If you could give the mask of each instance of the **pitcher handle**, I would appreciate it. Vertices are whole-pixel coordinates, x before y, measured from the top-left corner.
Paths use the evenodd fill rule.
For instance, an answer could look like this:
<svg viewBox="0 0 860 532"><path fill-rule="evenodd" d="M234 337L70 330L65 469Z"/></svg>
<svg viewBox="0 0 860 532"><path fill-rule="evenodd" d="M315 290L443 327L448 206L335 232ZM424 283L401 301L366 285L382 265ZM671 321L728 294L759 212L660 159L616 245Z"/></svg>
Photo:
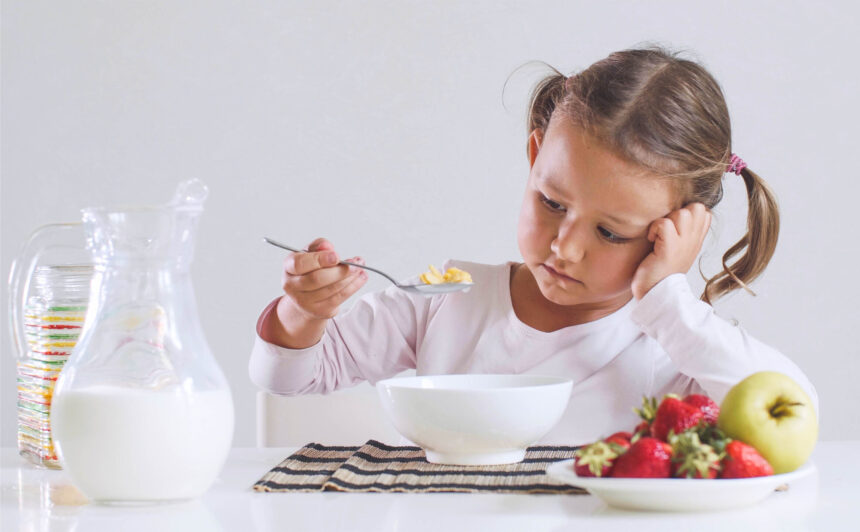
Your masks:
<svg viewBox="0 0 860 532"><path fill-rule="evenodd" d="M80 253L85 249L83 245L84 239L75 241L70 233L76 233L75 237L84 238L83 227L81 222L48 224L38 228L33 232L25 243L19 256L14 260L10 272L9 281L10 293L9 302L11 334L15 346L17 359L23 357L29 348L23 325L23 314L29 295L30 285L33 273L42 257L47 251L67 249Z"/></svg>

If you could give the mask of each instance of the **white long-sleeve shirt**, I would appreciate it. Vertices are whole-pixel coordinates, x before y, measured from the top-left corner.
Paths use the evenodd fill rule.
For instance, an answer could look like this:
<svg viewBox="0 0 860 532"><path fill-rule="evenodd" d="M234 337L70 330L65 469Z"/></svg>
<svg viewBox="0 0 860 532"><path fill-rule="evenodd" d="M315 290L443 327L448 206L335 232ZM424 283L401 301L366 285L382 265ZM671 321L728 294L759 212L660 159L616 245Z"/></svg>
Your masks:
<svg viewBox="0 0 860 532"><path fill-rule="evenodd" d="M419 375L479 373L523 373L562 376L573 380L572 396L561 422L541 441L545 443L583 444L620 430L632 430L638 420L633 408L641 405L643 395L658 398L671 391L680 395L703 392L719 403L732 386L755 371L769 370L787 373L805 389L817 408L817 392L801 370L783 354L751 337L745 330L716 316L712 307L693 296L684 274L671 275L656 285L639 302L634 299L615 312L600 319L550 332L539 331L521 322L513 311L509 284L512 262L496 266L456 261L449 264L470 272L475 283L471 290L426 298L393 288L363 296L350 310L328 321L322 340L307 349L292 350L269 343L260 338L261 325L274 310L278 300L273 301L260 317L249 367L252 382L271 393L289 395L330 392L366 380L372 383L412 368Z"/></svg>

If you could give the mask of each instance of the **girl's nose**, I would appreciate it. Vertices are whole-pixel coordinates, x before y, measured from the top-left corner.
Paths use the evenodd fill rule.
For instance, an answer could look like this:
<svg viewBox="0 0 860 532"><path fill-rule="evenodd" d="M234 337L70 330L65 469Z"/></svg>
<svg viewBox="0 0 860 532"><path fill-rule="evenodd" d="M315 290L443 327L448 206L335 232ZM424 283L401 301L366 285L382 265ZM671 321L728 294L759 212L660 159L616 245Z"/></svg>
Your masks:
<svg viewBox="0 0 860 532"><path fill-rule="evenodd" d="M580 261L585 257L586 243L587 236L584 232L583 224L573 221L565 221L559 226L557 234L551 243L551 251L560 259L569 262L575 263Z"/></svg>

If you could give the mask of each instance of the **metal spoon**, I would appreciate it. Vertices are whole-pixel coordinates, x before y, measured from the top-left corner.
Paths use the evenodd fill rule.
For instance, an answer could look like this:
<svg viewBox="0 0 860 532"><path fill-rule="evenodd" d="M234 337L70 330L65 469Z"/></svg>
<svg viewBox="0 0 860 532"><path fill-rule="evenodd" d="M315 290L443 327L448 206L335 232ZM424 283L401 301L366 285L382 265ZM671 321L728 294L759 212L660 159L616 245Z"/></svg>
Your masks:
<svg viewBox="0 0 860 532"><path fill-rule="evenodd" d="M386 273L382 271L369 266L341 260L338 264L353 266L374 272L383 276L399 288L409 292L422 294L428 296L439 294L466 290L475 284L463 282L458 283L424 284L402 284ZM273 240L267 237L262 237L265 242L277 247L294 252L307 252L307 250L295 248Z"/></svg>

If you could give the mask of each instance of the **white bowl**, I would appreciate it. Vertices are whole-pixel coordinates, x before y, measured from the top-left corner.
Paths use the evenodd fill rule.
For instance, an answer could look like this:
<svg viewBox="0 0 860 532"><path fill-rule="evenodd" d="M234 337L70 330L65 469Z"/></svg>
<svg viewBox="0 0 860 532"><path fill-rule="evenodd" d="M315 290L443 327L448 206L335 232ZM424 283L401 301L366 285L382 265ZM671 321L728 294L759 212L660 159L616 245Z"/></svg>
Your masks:
<svg viewBox="0 0 860 532"><path fill-rule="evenodd" d="M506 464L522 461L526 448L548 433L561 418L568 404L572 387L572 380L554 377L534 375L449 375L396 378L379 381L376 386L385 411L399 433L424 449L429 462L445 464L470 465Z"/></svg>

